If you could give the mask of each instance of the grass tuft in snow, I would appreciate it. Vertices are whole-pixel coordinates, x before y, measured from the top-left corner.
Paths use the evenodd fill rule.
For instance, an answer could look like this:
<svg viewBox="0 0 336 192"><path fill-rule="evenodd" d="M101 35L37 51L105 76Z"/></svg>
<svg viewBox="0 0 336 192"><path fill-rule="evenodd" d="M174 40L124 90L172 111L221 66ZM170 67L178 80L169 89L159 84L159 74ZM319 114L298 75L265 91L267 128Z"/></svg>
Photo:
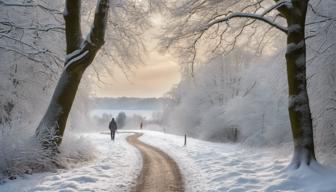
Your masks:
<svg viewBox="0 0 336 192"><path fill-rule="evenodd" d="M61 168L70 168L81 162L89 161L95 158L95 149L92 144L82 137L78 137L70 136L65 138L64 142L59 149L59 153L55 153L52 149L44 149L38 140L33 136L34 134L24 129L1 128L2 132L0 134L0 180L15 179L19 176L40 172L51 171Z"/></svg>

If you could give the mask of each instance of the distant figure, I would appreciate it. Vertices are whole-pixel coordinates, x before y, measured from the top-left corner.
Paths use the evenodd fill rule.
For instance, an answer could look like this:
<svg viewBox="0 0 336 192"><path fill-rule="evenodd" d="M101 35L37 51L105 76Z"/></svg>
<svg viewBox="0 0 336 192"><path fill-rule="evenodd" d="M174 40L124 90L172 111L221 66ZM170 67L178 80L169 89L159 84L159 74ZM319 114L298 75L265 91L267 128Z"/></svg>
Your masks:
<svg viewBox="0 0 336 192"><path fill-rule="evenodd" d="M114 118L112 118L111 122L109 124L109 128L111 132L111 140L113 140L114 142L115 137L115 133L117 129L117 125Z"/></svg>
<svg viewBox="0 0 336 192"><path fill-rule="evenodd" d="M140 129L143 129L143 122L141 120L140 125Z"/></svg>

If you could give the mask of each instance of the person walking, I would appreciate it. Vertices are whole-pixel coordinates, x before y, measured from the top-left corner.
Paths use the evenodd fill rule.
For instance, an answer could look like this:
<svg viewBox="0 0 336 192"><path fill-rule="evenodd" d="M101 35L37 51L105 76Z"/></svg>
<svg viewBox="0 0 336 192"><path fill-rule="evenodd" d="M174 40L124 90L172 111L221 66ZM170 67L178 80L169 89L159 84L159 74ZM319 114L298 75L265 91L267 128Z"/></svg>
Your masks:
<svg viewBox="0 0 336 192"><path fill-rule="evenodd" d="M113 117L110 123L109 122L109 127L111 134L111 140L114 141L115 137L115 133L117 129L117 125L115 120Z"/></svg>

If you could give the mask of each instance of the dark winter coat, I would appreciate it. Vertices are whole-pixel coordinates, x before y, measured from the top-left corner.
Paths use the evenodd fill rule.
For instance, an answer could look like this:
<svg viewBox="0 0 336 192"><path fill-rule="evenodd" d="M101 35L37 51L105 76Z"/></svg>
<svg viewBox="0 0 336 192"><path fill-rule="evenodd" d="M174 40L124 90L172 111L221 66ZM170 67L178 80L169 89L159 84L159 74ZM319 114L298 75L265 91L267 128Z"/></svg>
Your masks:
<svg viewBox="0 0 336 192"><path fill-rule="evenodd" d="M115 121L113 120L112 120L109 125L109 129L113 131L117 130L117 125Z"/></svg>

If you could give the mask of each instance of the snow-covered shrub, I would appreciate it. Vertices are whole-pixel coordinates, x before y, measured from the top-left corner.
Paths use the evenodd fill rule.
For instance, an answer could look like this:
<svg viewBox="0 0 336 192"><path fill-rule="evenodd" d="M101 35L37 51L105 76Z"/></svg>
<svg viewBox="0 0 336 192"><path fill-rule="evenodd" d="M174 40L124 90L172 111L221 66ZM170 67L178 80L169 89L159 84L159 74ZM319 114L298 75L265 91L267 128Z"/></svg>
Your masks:
<svg viewBox="0 0 336 192"><path fill-rule="evenodd" d="M280 53L279 56L251 65L241 73L242 77L241 84L241 90L245 90L240 94L228 101L224 107L225 111L224 116L229 124L237 125L240 131L240 139L246 142L256 144L254 145L269 144L277 144L283 142L289 142L291 133L288 112L287 108L288 104L287 100L287 82L284 61L282 58L283 53Z"/></svg>
<svg viewBox="0 0 336 192"><path fill-rule="evenodd" d="M95 159L97 155L97 151L94 145L86 138L83 135L79 136L75 133L69 133L62 139L64 139L59 149L60 152L57 158L57 162L64 167L67 168L78 166L78 163L83 162L89 161Z"/></svg>
<svg viewBox="0 0 336 192"><path fill-rule="evenodd" d="M181 134L187 133L189 135L207 140L222 141L238 141L256 145L269 144L276 144L290 141L290 128L287 109L287 82L283 54L282 52L271 56L270 58L264 59L253 57L247 54L234 54L230 56L220 57L200 67L195 73L195 77L184 79L175 89L170 92L171 102L166 109L163 114L164 123L169 125L169 131Z"/></svg>
<svg viewBox="0 0 336 192"><path fill-rule="evenodd" d="M43 150L40 143L36 139L31 136L32 134L25 129L20 130L14 129L10 129L2 127L2 134L0 134L0 143L1 147L0 154L0 180L5 178L9 178L14 179L18 175L27 174L44 170L53 170L57 165L51 162L53 161L50 156L51 151Z"/></svg>
<svg viewBox="0 0 336 192"><path fill-rule="evenodd" d="M14 179L18 176L25 174L30 174L36 172L49 171L53 171L59 168L69 168L81 162L82 162L94 159L96 150L88 140L82 137L78 137L73 134L68 134L64 139L64 141L59 149L59 152L56 152L51 149L45 149L37 139L33 136L34 134L28 129L10 129L2 127L2 132L0 135L0 180L8 178Z"/></svg>

